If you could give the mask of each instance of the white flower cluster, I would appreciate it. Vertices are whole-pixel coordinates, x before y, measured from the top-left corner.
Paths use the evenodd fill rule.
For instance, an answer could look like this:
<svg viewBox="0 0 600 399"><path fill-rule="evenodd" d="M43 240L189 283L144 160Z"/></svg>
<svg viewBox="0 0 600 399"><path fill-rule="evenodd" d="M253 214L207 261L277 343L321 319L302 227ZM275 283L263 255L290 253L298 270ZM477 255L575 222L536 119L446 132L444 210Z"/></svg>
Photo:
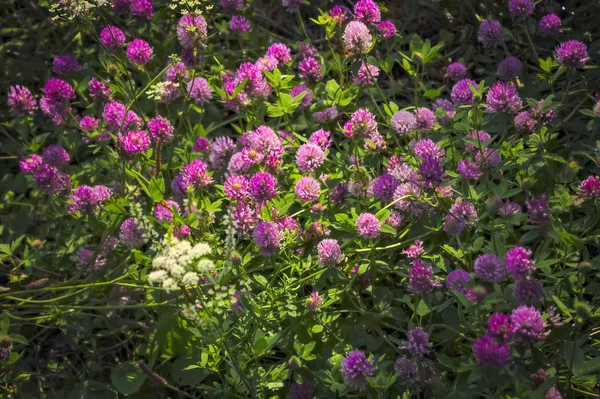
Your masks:
<svg viewBox="0 0 600 399"><path fill-rule="evenodd" d="M132 203L130 207L130 213L139 227L143 230L143 234L144 242L150 241L151 243L150 251L154 253L158 252L160 249L160 241L158 232L154 228L152 223L149 218L145 215L141 204L137 203Z"/></svg>
<svg viewBox="0 0 600 399"><path fill-rule="evenodd" d="M212 252L210 246L205 243L200 243L193 246L189 241L181 241L175 238L170 238L165 240L165 246L161 254L154 258L152 262L153 271L148 276L148 280L150 284L162 285L167 292L177 290L179 285L188 286L197 285L200 279L199 274L207 275L213 271L215 266L211 260L205 259L198 259Z"/></svg>
<svg viewBox="0 0 600 399"><path fill-rule="evenodd" d="M49 7L50 11L55 14L54 20L61 17L70 19L88 17L88 18L92 16L92 11L96 8L108 6L110 5L109 0L64 0L66 1L57 2Z"/></svg>
<svg viewBox="0 0 600 399"><path fill-rule="evenodd" d="M192 9L194 14L203 14L203 10L208 11L212 9L214 5L210 4L210 0L171 0L169 7L175 11L179 7L182 14L187 14Z"/></svg>
<svg viewBox="0 0 600 399"><path fill-rule="evenodd" d="M152 100L155 100L159 102L168 102L174 98L176 98L179 93L179 83L168 81L163 81L158 83L157 83L147 90L147 97Z"/></svg>

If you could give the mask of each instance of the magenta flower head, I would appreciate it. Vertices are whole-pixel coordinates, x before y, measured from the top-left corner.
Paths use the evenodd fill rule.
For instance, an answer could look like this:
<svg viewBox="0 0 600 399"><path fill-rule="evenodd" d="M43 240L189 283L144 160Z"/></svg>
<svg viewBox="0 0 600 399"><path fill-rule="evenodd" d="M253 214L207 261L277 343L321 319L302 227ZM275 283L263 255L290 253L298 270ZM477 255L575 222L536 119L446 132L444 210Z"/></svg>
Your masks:
<svg viewBox="0 0 600 399"><path fill-rule="evenodd" d="M126 40L125 35L122 30L115 26L105 26L100 33L100 41L102 45L110 50L114 51L123 46Z"/></svg>
<svg viewBox="0 0 600 399"><path fill-rule="evenodd" d="M153 5L152 0L133 0L130 5L130 14L135 17L144 18L149 20L153 18Z"/></svg>
<svg viewBox="0 0 600 399"><path fill-rule="evenodd" d="M512 331L515 341L523 344L527 344L539 341L545 339L546 335L545 330L546 325L542 318L541 314L532 306L521 306L513 310L510 318Z"/></svg>
<svg viewBox="0 0 600 399"><path fill-rule="evenodd" d="M353 80L355 85L364 87L365 86L373 85L376 82L379 75L379 68L373 65L367 64L364 62L362 62L356 74L353 74Z"/></svg>
<svg viewBox="0 0 600 399"><path fill-rule="evenodd" d="M512 360L511 352L508 343L499 341L493 336L488 334L477 338L472 348L474 354L480 364L490 365L499 367L503 367L509 364Z"/></svg>
<svg viewBox="0 0 600 399"><path fill-rule="evenodd" d="M56 78L51 78L44 84L44 93L45 97L49 102L56 103L60 103L64 101L74 99L75 97L75 92L73 88L70 84L63 80Z"/></svg>
<svg viewBox="0 0 600 399"><path fill-rule="evenodd" d="M396 33L396 28L394 24L390 21L386 20L381 22L377 25L377 29L381 36L386 39L394 37Z"/></svg>
<svg viewBox="0 0 600 399"><path fill-rule="evenodd" d="M244 200L249 194L249 189L250 185L248 180L246 177L233 175L228 177L224 184L224 192L227 197L231 200Z"/></svg>
<svg viewBox="0 0 600 399"><path fill-rule="evenodd" d="M468 79L464 79L457 82L452 88L451 94L451 98L454 103L458 105L470 105L474 104L473 93L471 86L475 89L479 86L477 84L474 80Z"/></svg>
<svg viewBox="0 0 600 399"><path fill-rule="evenodd" d="M318 145L323 151L327 151L331 145L332 141L330 132L323 129L319 129L310 136L309 141L311 143Z"/></svg>
<svg viewBox="0 0 600 399"><path fill-rule="evenodd" d="M487 104L486 111L492 113L502 113L500 112L516 113L522 106L522 101L519 96L515 86L511 83L506 83L498 80L488 91L486 101Z"/></svg>
<svg viewBox="0 0 600 399"><path fill-rule="evenodd" d="M120 241L126 245L133 248L138 248L142 246L147 240L144 236L144 231L142 227L138 224L134 218L130 218L125 220L122 224L120 228Z"/></svg>
<svg viewBox="0 0 600 399"><path fill-rule="evenodd" d="M406 349L411 353L412 357L418 359L429 353L432 346L431 342L429 342L429 338L428 334L424 331L422 327L416 327L408 332L408 340L403 342L399 349Z"/></svg>
<svg viewBox="0 0 600 399"><path fill-rule="evenodd" d="M280 247L282 238L280 229L277 223L271 222L259 222L254 229L253 236L254 243L258 246L262 255L269 256L271 255Z"/></svg>
<svg viewBox="0 0 600 399"><path fill-rule="evenodd" d="M390 124L393 129L399 134L407 134L417 127L417 121L414 115L408 111L401 110L396 112L391 118Z"/></svg>
<svg viewBox="0 0 600 399"><path fill-rule="evenodd" d="M45 164L59 168L65 165L70 161L70 157L68 153L64 148L59 145L54 144L47 147L44 151L42 157Z"/></svg>
<svg viewBox="0 0 600 399"><path fill-rule="evenodd" d="M210 142L207 138L203 137L198 137L194 144L192 152L202 152L207 153L210 149Z"/></svg>
<svg viewBox="0 0 600 399"><path fill-rule="evenodd" d="M174 201L170 200L165 200L165 206L161 204L157 204L154 211L154 216L160 223L171 222L173 218L173 210L176 214L180 214L180 208L178 204Z"/></svg>
<svg viewBox="0 0 600 399"><path fill-rule="evenodd" d="M458 171L461 176L466 179L471 179L475 180L479 179L482 175L482 173L478 166L472 163L468 159L458 160Z"/></svg>
<svg viewBox="0 0 600 399"><path fill-rule="evenodd" d="M446 285L448 289L462 292L467 289L468 286L472 279L471 275L467 272L463 270L455 270L448 274L446 281Z"/></svg>
<svg viewBox="0 0 600 399"><path fill-rule="evenodd" d="M414 260L412 267L408 270L409 282L407 288L409 292L422 295L431 293L434 287L439 287L440 285L437 280L431 280L433 273L433 269L431 266L427 265L421 260Z"/></svg>
<svg viewBox="0 0 600 399"><path fill-rule="evenodd" d="M172 137L173 139L174 131L173 127L169 121L161 116L156 116L151 119L148 123L148 127L151 134L155 141L163 143L169 141Z"/></svg>
<svg viewBox="0 0 600 399"><path fill-rule="evenodd" d="M374 197L378 200L386 202L393 200L393 196L395 191L399 184L399 181L394 177L390 175L382 175L377 178L372 184L371 188Z"/></svg>
<svg viewBox="0 0 600 399"><path fill-rule="evenodd" d="M52 70L55 74L63 76L81 70L81 67L74 56L69 53L61 55L57 55L54 59L53 63Z"/></svg>
<svg viewBox="0 0 600 399"><path fill-rule="evenodd" d="M504 217L509 217L515 215L520 214L522 210L520 205L517 203L506 199L498 209L498 214Z"/></svg>
<svg viewBox="0 0 600 399"><path fill-rule="evenodd" d="M129 60L138 65L144 65L149 62L153 55L153 51L147 42L141 39L136 38L128 45L126 53Z"/></svg>
<svg viewBox="0 0 600 399"><path fill-rule="evenodd" d="M435 125L436 117L432 111L427 108L423 107L416 107L413 112L415 117L416 123L416 128L425 131L433 130Z"/></svg>
<svg viewBox="0 0 600 399"><path fill-rule="evenodd" d="M131 130L127 134L118 136L118 140L117 145L120 150L124 151L126 156L134 156L146 150L150 147L150 136L145 131L141 131Z"/></svg>
<svg viewBox="0 0 600 399"><path fill-rule="evenodd" d="M207 23L203 16L199 15L187 14L180 18L177 27L177 35L180 43L183 47L188 49L199 48L201 41L207 38Z"/></svg>
<svg viewBox="0 0 600 399"><path fill-rule="evenodd" d="M103 101L110 101L112 97L112 92L109 86L105 83L93 77L88 83L88 89L91 97L98 100Z"/></svg>
<svg viewBox="0 0 600 399"><path fill-rule="evenodd" d="M600 197L600 176L590 176L584 180L579 186L579 188L582 192L582 196L590 198L596 198Z"/></svg>
<svg viewBox="0 0 600 399"><path fill-rule="evenodd" d="M299 62L298 67L299 72L299 76L306 81L311 83L315 83L319 81L323 78L323 67L321 63L317 59L313 58L305 58Z"/></svg>
<svg viewBox="0 0 600 399"><path fill-rule="evenodd" d="M361 391L366 388L368 380L373 378L375 374L375 368L372 361L368 360L364 353L359 350L352 350L341 361L341 371L345 384L354 391Z"/></svg>
<svg viewBox="0 0 600 399"><path fill-rule="evenodd" d="M319 52L314 46L309 43L304 42L300 42L299 45L299 49L297 54L298 58L302 59L307 58L318 58L319 56Z"/></svg>
<svg viewBox="0 0 600 399"><path fill-rule="evenodd" d="M466 136L477 141L477 144L465 143L465 147L468 152L473 153L479 152L486 148L485 142L491 139L491 136L487 132L483 131L473 131Z"/></svg>
<svg viewBox="0 0 600 399"><path fill-rule="evenodd" d="M445 216L445 220L444 229L449 235L454 236L459 236L465 228L465 222L462 218L458 218L450 214Z"/></svg>
<svg viewBox="0 0 600 399"><path fill-rule="evenodd" d="M512 339L512 329L510 323L510 317L503 313L494 313L488 318L488 322L489 333L499 339L504 340L508 340Z"/></svg>
<svg viewBox="0 0 600 399"><path fill-rule="evenodd" d="M314 389L313 385L304 378L300 384L294 383L290 385L289 395L289 399L309 399L313 398L313 393Z"/></svg>
<svg viewBox="0 0 600 399"><path fill-rule="evenodd" d="M429 187L433 187L437 185L445 176L445 172L438 158L430 156L425 156L419 166L419 170L421 178L425 186Z"/></svg>
<svg viewBox="0 0 600 399"><path fill-rule="evenodd" d="M317 247L319 262L321 266L330 267L334 266L342 262L345 258L338 243L336 239L325 239L320 241Z"/></svg>
<svg viewBox="0 0 600 399"><path fill-rule="evenodd" d="M335 20L337 25L339 26L348 19L349 16L351 16L351 11L345 6L335 5L329 12L330 16Z"/></svg>
<svg viewBox="0 0 600 399"><path fill-rule="evenodd" d="M376 238L379 234L382 223L378 220L376 216L370 213L363 213L357 217L356 225L357 233L363 238Z"/></svg>
<svg viewBox="0 0 600 399"><path fill-rule="evenodd" d="M37 108L37 103L31 92L28 88L18 85L14 85L16 86L11 86L7 98L7 103L13 112L17 114L27 114L32 115Z"/></svg>
<svg viewBox="0 0 600 399"><path fill-rule="evenodd" d="M232 219L235 223L235 228L238 233L246 238L254 228L258 221L258 217L257 210L255 206L244 202L239 202L233 209Z"/></svg>
<svg viewBox="0 0 600 399"><path fill-rule="evenodd" d="M301 84L296 86L291 89L290 94L294 99L297 96L301 93L306 93L297 108L297 110L302 110L308 108L312 103L313 97L312 99L312 94L309 88Z"/></svg>
<svg viewBox="0 0 600 399"><path fill-rule="evenodd" d="M229 13L232 13L244 7L244 0L219 0L219 2L221 6L224 10L225 11Z"/></svg>
<svg viewBox="0 0 600 399"><path fill-rule="evenodd" d="M350 120L345 124L343 129L346 136L349 137L363 138L371 135L377 131L377 123L373 114L369 110L365 109L357 109L352 115Z"/></svg>
<svg viewBox="0 0 600 399"><path fill-rule="evenodd" d="M530 16L534 14L535 8L535 4L534 0L509 0L508 8L511 15L518 19L523 19Z"/></svg>
<svg viewBox="0 0 600 399"><path fill-rule="evenodd" d="M367 54L371 46L372 37L367 26L363 23L359 21L351 21L346 27L343 36L344 44L347 50L351 52Z"/></svg>
<svg viewBox="0 0 600 399"><path fill-rule="evenodd" d="M513 294L516 300L519 305L539 305L544 302L545 295L542 281L532 277L527 277L527 278L516 280L513 289Z"/></svg>
<svg viewBox="0 0 600 399"><path fill-rule="evenodd" d="M189 72L187 66L182 62L177 62L168 67L165 73L165 80L173 82L179 82L179 80L189 80Z"/></svg>
<svg viewBox="0 0 600 399"><path fill-rule="evenodd" d="M31 154L29 157L25 156L20 160L19 165L22 172L28 174L33 173L39 169L43 162L42 157L36 154Z"/></svg>
<svg viewBox="0 0 600 399"><path fill-rule="evenodd" d="M537 198L533 196L526 201L527 210L529 215L528 222L537 225L545 225L549 222L550 212L549 206L544 192L541 197Z"/></svg>
<svg viewBox="0 0 600 399"><path fill-rule="evenodd" d="M319 123L326 123L335 120L338 116L338 112L336 107L334 104L334 106L323 109L322 111L314 112L313 115L314 120Z"/></svg>
<svg viewBox="0 0 600 399"><path fill-rule="evenodd" d="M321 297L318 292L312 292L307 301L307 307L310 311L315 312L317 311L319 307L323 304L323 301Z"/></svg>
<svg viewBox="0 0 600 399"><path fill-rule="evenodd" d="M117 102L110 102L105 105L103 113L104 122L107 128L113 132L117 132L122 130L135 129L141 125L141 118L131 110L125 114L126 106Z"/></svg>
<svg viewBox="0 0 600 399"><path fill-rule="evenodd" d="M220 169L227 165L236 148L235 144L231 138L225 136L222 136L215 138L209 156L209 161L213 169Z"/></svg>
<svg viewBox="0 0 600 399"><path fill-rule="evenodd" d="M527 274L535 270L535 262L531 259L532 251L528 250L523 247L517 246L508 250L505 259L506 268L508 272L514 279L518 279L523 278Z"/></svg>
<svg viewBox="0 0 600 399"><path fill-rule="evenodd" d="M474 265L474 269L477 277L481 279L482 281L496 283L504 280L506 272L504 271L506 270L503 261L498 257L492 254L485 254L479 256L475 261Z"/></svg>
<svg viewBox="0 0 600 399"><path fill-rule="evenodd" d="M191 162L184 167L182 171L182 178L183 184L187 187L192 187L196 189L200 189L208 184L212 183L213 179L209 174L207 166L202 160L198 159Z"/></svg>
<svg viewBox="0 0 600 399"><path fill-rule="evenodd" d="M448 76L451 80L456 82L460 80L465 78L467 72L467 68L466 67L463 63L459 62L453 62L447 67L446 71L448 75Z"/></svg>
<svg viewBox="0 0 600 399"><path fill-rule="evenodd" d="M501 157L500 153L496 150L492 148L485 148L482 153L481 151L476 153L475 160L480 167L485 168L494 168L500 165L501 161Z"/></svg>
<svg viewBox="0 0 600 399"><path fill-rule="evenodd" d="M319 146L312 143L304 143L298 150L296 156L296 163L299 170L304 173L309 173L315 171L323 162L325 158L323 151Z"/></svg>
<svg viewBox="0 0 600 399"><path fill-rule="evenodd" d="M555 14L549 14L542 17L539 22L538 27L538 31L544 36L549 36L557 34L561 32L561 28L562 22L560 18Z"/></svg>
<svg viewBox="0 0 600 399"><path fill-rule="evenodd" d="M252 31L250 23L245 17L238 15L234 15L229 23L229 27L232 32L238 34L243 34L248 33Z"/></svg>
<svg viewBox="0 0 600 399"><path fill-rule="evenodd" d="M302 201L309 202L315 202L319 199L320 191L320 187L319 182L315 179L308 176L304 176L298 181L295 186L295 193L297 198Z"/></svg>
<svg viewBox="0 0 600 399"><path fill-rule="evenodd" d="M554 57L560 65L575 69L578 68L583 68L590 58L585 44L576 40L570 40L557 46L554 53Z"/></svg>
<svg viewBox="0 0 600 399"><path fill-rule="evenodd" d="M271 199L278 194L277 185L277 180L274 176L267 172L258 171L252 176L250 180L250 193L255 200L261 203L263 203Z"/></svg>
<svg viewBox="0 0 600 399"><path fill-rule="evenodd" d="M365 24L373 25L374 24L378 24L381 20L381 12L379 6L372 0L358 0L354 7L354 14L357 20Z"/></svg>
<svg viewBox="0 0 600 399"><path fill-rule="evenodd" d="M498 44L502 36L502 27L499 21L493 19L484 21L480 25L478 36L478 41L486 47L490 47Z"/></svg>
<svg viewBox="0 0 600 399"><path fill-rule="evenodd" d="M515 125L517 129L521 132L526 133L531 133L536 130L537 123L533 115L530 111L523 111L518 113L515 117Z"/></svg>
<svg viewBox="0 0 600 399"><path fill-rule="evenodd" d="M85 185L80 185L73 193L70 197L71 204L67 206L67 210L70 214L78 211L84 213L95 213L100 205L112 196L112 191L104 186L96 186L92 187Z"/></svg>
<svg viewBox="0 0 600 399"><path fill-rule="evenodd" d="M554 386L550 388L550 389L546 394L544 398L545 399L563 399L563 397L556 387Z"/></svg>
<svg viewBox="0 0 600 399"><path fill-rule="evenodd" d="M61 172L55 167L41 163L41 165L33 170L33 176L39 186L45 191L53 193L66 192L70 190L71 184L70 176L68 174Z"/></svg>
<svg viewBox="0 0 600 399"><path fill-rule="evenodd" d="M501 61L498 68L498 74L501 80L505 81L509 81L514 80L522 75L522 65L520 61L517 57L512 56L508 56Z"/></svg>
<svg viewBox="0 0 600 399"><path fill-rule="evenodd" d="M266 51L265 56L275 58L277 61L279 67L291 61L291 51L289 47L282 43L275 43L271 45Z"/></svg>
<svg viewBox="0 0 600 399"><path fill-rule="evenodd" d="M189 81L187 85L187 92L189 96L196 104L200 104L202 105L208 103L212 98L213 92L207 80L200 77L196 77Z"/></svg>

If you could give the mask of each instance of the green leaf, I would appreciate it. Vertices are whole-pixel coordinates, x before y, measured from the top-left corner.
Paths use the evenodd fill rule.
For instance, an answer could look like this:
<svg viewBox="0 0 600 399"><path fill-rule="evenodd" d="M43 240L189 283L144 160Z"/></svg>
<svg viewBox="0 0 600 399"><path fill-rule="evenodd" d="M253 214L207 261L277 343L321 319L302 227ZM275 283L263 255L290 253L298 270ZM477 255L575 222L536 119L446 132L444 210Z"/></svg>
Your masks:
<svg viewBox="0 0 600 399"><path fill-rule="evenodd" d="M421 299L417 307L417 311L416 309L417 315L418 315L422 317L425 316L430 313L430 309L429 308L423 299Z"/></svg>
<svg viewBox="0 0 600 399"><path fill-rule="evenodd" d="M15 343L23 344L24 345L28 345L29 343L29 341L23 336L19 334L11 334L10 336L11 340Z"/></svg>
<svg viewBox="0 0 600 399"><path fill-rule="evenodd" d="M128 361L120 364L111 371L111 380L114 387L123 395L130 395L136 393L142 386L146 379L146 375L142 373L137 363L133 361Z"/></svg>
<svg viewBox="0 0 600 399"><path fill-rule="evenodd" d="M185 385L193 386L201 383L210 373L210 371L202 367L197 364L198 361L190 357L180 357L172 363L171 374L172 378L176 381L178 386Z"/></svg>
<svg viewBox="0 0 600 399"><path fill-rule="evenodd" d="M248 82L248 78L245 78L241 83L237 85L232 94L230 99L232 99L236 98L239 93L244 89Z"/></svg>
<svg viewBox="0 0 600 399"><path fill-rule="evenodd" d="M596 358L588 361L580 362L579 367L575 368L574 372L575 376L579 376L592 375L596 376L596 371L600 369L600 358Z"/></svg>
<svg viewBox="0 0 600 399"><path fill-rule="evenodd" d="M254 276L255 279L260 285L265 286L269 283L268 282L266 278L263 276L261 275L258 275Z"/></svg>
<svg viewBox="0 0 600 399"><path fill-rule="evenodd" d="M382 224L380 230L382 231L380 232L388 233L394 235L398 234L397 233L397 232L393 227L386 224Z"/></svg>
<svg viewBox="0 0 600 399"><path fill-rule="evenodd" d="M441 91L439 90L432 89L425 91L423 94L424 97L430 99L434 99L441 96Z"/></svg>
<svg viewBox="0 0 600 399"><path fill-rule="evenodd" d="M165 191L165 184L162 175L158 177L153 179L149 182L148 189L149 194L151 199L155 202L159 202L163 200Z"/></svg>
<svg viewBox="0 0 600 399"><path fill-rule="evenodd" d="M315 333L321 333L323 330L323 326L319 324L312 326L312 332Z"/></svg>

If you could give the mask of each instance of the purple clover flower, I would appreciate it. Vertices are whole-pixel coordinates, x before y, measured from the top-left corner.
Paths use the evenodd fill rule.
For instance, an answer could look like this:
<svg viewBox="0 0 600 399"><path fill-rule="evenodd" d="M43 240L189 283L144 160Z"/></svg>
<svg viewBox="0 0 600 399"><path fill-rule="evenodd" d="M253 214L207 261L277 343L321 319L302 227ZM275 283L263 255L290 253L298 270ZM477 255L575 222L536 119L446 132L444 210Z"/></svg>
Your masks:
<svg viewBox="0 0 600 399"><path fill-rule="evenodd" d="M502 260L498 257L492 254L483 254L478 257L475 261L474 265L474 269L476 274L482 281L494 283L501 282L505 277L506 273L506 269L504 264Z"/></svg>
<svg viewBox="0 0 600 399"><path fill-rule="evenodd" d="M341 371L345 384L354 391L362 391L366 388L368 380L373 378L375 374L375 368L372 361L368 360L364 353L359 350L352 350L341 361Z"/></svg>

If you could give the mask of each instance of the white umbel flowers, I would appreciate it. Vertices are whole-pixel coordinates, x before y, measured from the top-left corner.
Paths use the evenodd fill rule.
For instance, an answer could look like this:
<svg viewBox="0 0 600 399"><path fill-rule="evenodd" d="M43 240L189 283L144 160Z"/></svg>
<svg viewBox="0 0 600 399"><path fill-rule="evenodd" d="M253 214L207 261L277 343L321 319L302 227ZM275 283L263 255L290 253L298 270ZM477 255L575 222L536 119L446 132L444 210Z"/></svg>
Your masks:
<svg viewBox="0 0 600 399"><path fill-rule="evenodd" d="M200 275L209 275L214 269L215 265L211 260L205 259L199 259L211 252L210 246L205 243L199 243L193 246L189 241L181 241L175 238L168 238L162 253L155 257L152 262L153 271L148 276L148 283L156 285L160 285L168 292L177 290L179 286L190 286L197 285L200 280Z"/></svg>

